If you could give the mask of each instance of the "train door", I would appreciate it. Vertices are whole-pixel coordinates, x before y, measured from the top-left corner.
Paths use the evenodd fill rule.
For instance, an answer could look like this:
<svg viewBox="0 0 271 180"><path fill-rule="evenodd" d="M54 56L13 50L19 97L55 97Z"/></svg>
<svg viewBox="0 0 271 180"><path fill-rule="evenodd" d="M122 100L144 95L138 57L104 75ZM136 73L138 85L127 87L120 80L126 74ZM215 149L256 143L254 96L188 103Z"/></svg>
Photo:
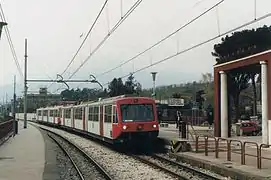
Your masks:
<svg viewBox="0 0 271 180"><path fill-rule="evenodd" d="M99 122L100 130L100 135L103 136L104 136L104 126L103 128L104 122L104 117L103 119L104 113L104 107L102 104L100 107L100 122L99 120L100 124Z"/></svg>
<svg viewBox="0 0 271 180"><path fill-rule="evenodd" d="M47 122L49 122L49 110L46 110L46 114Z"/></svg>
<svg viewBox="0 0 271 180"><path fill-rule="evenodd" d="M53 109L55 110L52 110L53 112L52 116L53 114L53 124L57 123L56 122L57 110Z"/></svg>
<svg viewBox="0 0 271 180"><path fill-rule="evenodd" d="M44 121L44 110L41 110L41 121Z"/></svg>
<svg viewBox="0 0 271 180"><path fill-rule="evenodd" d="M75 119L74 117L75 113L75 109L73 108L71 108L71 127L74 128L75 126L74 118Z"/></svg>
<svg viewBox="0 0 271 180"><path fill-rule="evenodd" d="M61 109L61 116L60 116L63 123L62 123L65 127L65 109L63 109L65 108Z"/></svg>
<svg viewBox="0 0 271 180"><path fill-rule="evenodd" d="M88 125L89 115L88 117L89 112L89 108L90 107L87 106L83 107L84 111L83 109L84 113L84 118L85 116L84 121L85 129L83 130L88 131Z"/></svg>
<svg viewBox="0 0 271 180"><path fill-rule="evenodd" d="M82 127L84 132L86 128L85 124L86 122L85 110L85 107L81 107L82 119Z"/></svg>
<svg viewBox="0 0 271 180"><path fill-rule="evenodd" d="M116 129L118 126L118 122L117 111L117 107L118 106L114 105L112 107L112 120L113 124L112 122L112 128L110 132L110 136L113 137L115 137L114 133L116 133L113 131L117 131L113 129Z"/></svg>

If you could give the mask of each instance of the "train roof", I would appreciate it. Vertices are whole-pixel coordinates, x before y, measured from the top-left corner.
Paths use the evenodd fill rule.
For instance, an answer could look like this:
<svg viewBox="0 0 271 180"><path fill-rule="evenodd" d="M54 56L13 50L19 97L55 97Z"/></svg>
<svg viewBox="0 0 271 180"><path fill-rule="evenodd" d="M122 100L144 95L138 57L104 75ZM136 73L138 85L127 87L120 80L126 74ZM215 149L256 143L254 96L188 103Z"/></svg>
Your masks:
<svg viewBox="0 0 271 180"><path fill-rule="evenodd" d="M58 106L54 106L42 108L36 109L39 110L49 110L61 108L65 108L64 109L73 107L77 108L75 107L84 107L89 105L93 105L108 104L113 103L119 100L130 99L130 98L134 99L135 98L140 99L153 100L154 102L154 99L149 97L140 97L134 96L120 95L122 96L117 96L103 99L101 98L100 97L98 101L81 102L83 103L76 105L72 105L62 106L64 105Z"/></svg>

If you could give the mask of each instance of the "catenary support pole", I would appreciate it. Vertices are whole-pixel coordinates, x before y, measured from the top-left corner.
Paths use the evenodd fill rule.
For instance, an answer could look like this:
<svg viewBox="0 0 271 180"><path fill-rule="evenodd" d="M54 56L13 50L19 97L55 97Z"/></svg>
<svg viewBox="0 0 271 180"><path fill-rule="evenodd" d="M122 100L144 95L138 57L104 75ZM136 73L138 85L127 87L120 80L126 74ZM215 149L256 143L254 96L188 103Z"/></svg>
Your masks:
<svg viewBox="0 0 271 180"><path fill-rule="evenodd" d="M13 135L14 137L17 131L16 122L16 76L14 76L14 88L13 103Z"/></svg>
<svg viewBox="0 0 271 180"><path fill-rule="evenodd" d="M24 71L25 69L24 80L24 128L27 128L27 39L25 39L25 57L24 55L25 59L25 66Z"/></svg>

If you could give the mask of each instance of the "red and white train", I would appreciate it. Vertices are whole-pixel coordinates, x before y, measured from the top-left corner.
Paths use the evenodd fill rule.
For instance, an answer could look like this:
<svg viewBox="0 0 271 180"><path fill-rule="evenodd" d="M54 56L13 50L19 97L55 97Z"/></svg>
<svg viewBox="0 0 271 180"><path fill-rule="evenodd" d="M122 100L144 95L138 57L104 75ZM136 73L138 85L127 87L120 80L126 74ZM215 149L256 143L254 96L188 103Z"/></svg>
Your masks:
<svg viewBox="0 0 271 180"><path fill-rule="evenodd" d="M86 104L66 106L49 107L37 109L37 121L40 121L44 123L56 124L85 132L94 137L110 143L119 143L128 142L132 140L140 138L142 141L147 139L152 140L157 138L159 131L158 119L155 102L152 98L142 97L127 97L123 95L111 98L101 99L96 102L91 102Z"/></svg>

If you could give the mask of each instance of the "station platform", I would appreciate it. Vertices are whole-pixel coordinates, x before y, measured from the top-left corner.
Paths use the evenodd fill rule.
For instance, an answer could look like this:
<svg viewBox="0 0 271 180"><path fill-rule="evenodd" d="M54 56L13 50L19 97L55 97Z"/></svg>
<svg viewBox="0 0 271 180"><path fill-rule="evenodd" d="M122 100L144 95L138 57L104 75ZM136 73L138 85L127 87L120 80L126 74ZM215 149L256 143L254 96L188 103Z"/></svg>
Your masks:
<svg viewBox="0 0 271 180"><path fill-rule="evenodd" d="M198 151L180 152L175 152L171 154L179 160L202 168L208 169L222 175L230 177L233 179L271 179L271 148L260 148L262 141L262 136L236 136L228 139L233 141L230 144L230 151L228 148L227 141L223 141L219 142L218 148L215 150L215 140L212 138L208 139L208 144L206 149L205 144L204 138L199 139ZM179 137L179 132L174 124L169 124L168 127L160 127L159 138L165 139L170 142L182 142L189 143L193 146L195 146L195 140L189 133L188 139L183 139ZM199 135L213 135L213 130L208 127L200 127L194 126L192 130L192 127L188 128L191 131L195 132ZM240 147L245 144L243 149ZM171 143L171 147L175 145ZM258 153L260 149L261 155Z"/></svg>
<svg viewBox="0 0 271 180"><path fill-rule="evenodd" d="M28 124L27 130L23 128L23 122L19 121L18 124L18 134L14 137L12 137L0 147L0 180L43 180L43 175L45 164L45 145L43 137L39 130L32 126Z"/></svg>
<svg viewBox="0 0 271 180"><path fill-rule="evenodd" d="M159 137L165 139L170 140L174 140L181 139L179 135L179 129L176 128L176 124L168 124L168 127L160 127L159 132ZM191 132L195 132L199 135L203 136L204 135L212 136L214 134L214 130L213 129L209 129L209 127L195 126L193 126L193 128L190 126L188 126L188 130ZM193 137L188 132L188 140L193 140Z"/></svg>

